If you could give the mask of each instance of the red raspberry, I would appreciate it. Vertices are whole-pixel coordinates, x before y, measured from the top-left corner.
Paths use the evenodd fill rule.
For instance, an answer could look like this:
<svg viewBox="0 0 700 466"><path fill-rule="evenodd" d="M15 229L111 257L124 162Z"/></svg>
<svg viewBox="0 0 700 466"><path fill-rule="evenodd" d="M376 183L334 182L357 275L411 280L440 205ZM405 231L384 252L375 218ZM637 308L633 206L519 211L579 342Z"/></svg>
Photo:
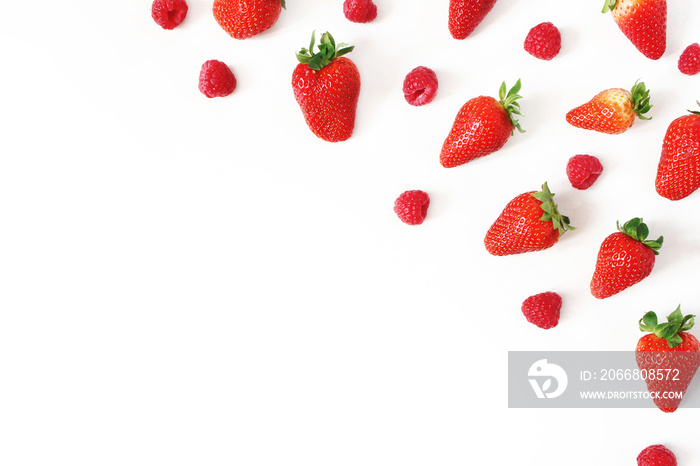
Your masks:
<svg viewBox="0 0 700 466"><path fill-rule="evenodd" d="M437 76L433 70L427 67L419 66L408 73L403 82L403 92L406 100L410 105L419 106L429 103L434 99L438 86Z"/></svg>
<svg viewBox="0 0 700 466"><path fill-rule="evenodd" d="M700 45L697 43L693 43L684 50L681 55L678 62L678 67L681 72L687 75L694 75L700 72Z"/></svg>
<svg viewBox="0 0 700 466"><path fill-rule="evenodd" d="M672 451L662 445L652 445L647 447L638 455L637 460L638 466L677 466L677 462L676 457Z"/></svg>
<svg viewBox="0 0 700 466"><path fill-rule="evenodd" d="M199 90L206 96L210 98L227 96L233 92L237 84L236 79L230 68L223 62L216 60L208 60L202 66L199 79Z"/></svg>
<svg viewBox="0 0 700 466"><path fill-rule="evenodd" d="M350 21L358 23L365 23L373 21L377 16L377 8L372 0L345 0L343 4L343 11L346 18Z"/></svg>
<svg viewBox="0 0 700 466"><path fill-rule="evenodd" d="M181 23L185 18L188 10L188 6L184 0L154 0L152 4L152 17L156 23L166 30L172 30Z"/></svg>
<svg viewBox="0 0 700 466"><path fill-rule="evenodd" d="M575 155L568 160L566 171L569 180L573 187L580 190L584 190L590 187L598 178L603 171L603 167L598 158L588 155Z"/></svg>
<svg viewBox="0 0 700 466"><path fill-rule="evenodd" d="M558 324L562 303L562 299L560 295L554 292L544 292L528 297L522 304L521 309L527 320L538 327L545 329L553 328Z"/></svg>
<svg viewBox="0 0 700 466"><path fill-rule="evenodd" d="M410 190L403 193L397 198L394 204L394 211L403 222L410 225L420 225L425 219L430 202L429 196L426 192L419 190Z"/></svg>
<svg viewBox="0 0 700 466"><path fill-rule="evenodd" d="M526 51L535 57L544 60L550 60L558 54L561 48L561 34L557 27L550 22L544 22L530 29L524 43L524 47Z"/></svg>

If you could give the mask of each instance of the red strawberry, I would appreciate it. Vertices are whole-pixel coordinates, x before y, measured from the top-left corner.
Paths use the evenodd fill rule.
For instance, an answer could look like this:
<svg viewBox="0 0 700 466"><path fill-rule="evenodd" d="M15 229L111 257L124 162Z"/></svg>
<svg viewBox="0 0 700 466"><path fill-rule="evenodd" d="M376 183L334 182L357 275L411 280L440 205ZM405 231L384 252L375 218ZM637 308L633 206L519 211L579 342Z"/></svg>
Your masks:
<svg viewBox="0 0 700 466"><path fill-rule="evenodd" d="M277 21L281 13L282 8L285 8L285 0L214 0L213 7L213 13L216 20L221 27L231 36L237 39L245 39L259 34L271 28Z"/></svg>
<svg viewBox="0 0 700 466"><path fill-rule="evenodd" d="M467 101L460 109L453 123L451 130L443 144L440 156L440 163L447 168L454 167L499 150L514 132L514 127L524 133L514 115L520 115L520 107L517 101L521 97L518 93L521 87L521 83L519 79L506 95L506 86L504 81L499 90L499 101L489 96L480 96Z"/></svg>
<svg viewBox="0 0 700 466"><path fill-rule="evenodd" d="M453 38L458 39L464 39L469 36L491 10L495 4L497 0L450 0L449 7L448 24L448 28Z"/></svg>
<svg viewBox="0 0 700 466"><path fill-rule="evenodd" d="M336 44L332 36L327 32L321 36L318 53L314 53L315 36L313 32L309 49L302 48L296 55L300 62L293 71L292 82L295 97L301 109L308 126L316 136L326 141L335 142L347 140L353 133L355 118L361 83L358 69L350 59L342 56L353 50L353 46L347 47L343 44Z"/></svg>
<svg viewBox="0 0 700 466"><path fill-rule="evenodd" d="M675 454L665 446L657 444L646 447L637 457L637 466L677 466L677 460Z"/></svg>
<svg viewBox="0 0 700 466"><path fill-rule="evenodd" d="M359 23L365 23L373 21L377 16L377 8L372 0L345 0L343 4L343 11L345 16L349 21Z"/></svg>
<svg viewBox="0 0 700 466"><path fill-rule="evenodd" d="M406 76L403 83L403 91L406 101L410 104L416 106L424 105L430 103L435 97L438 87L438 82L436 73L432 69L422 66L415 68L410 72Z"/></svg>
<svg viewBox="0 0 700 466"><path fill-rule="evenodd" d="M585 154L579 154L570 158L567 164L566 171L568 179L574 188L581 190L585 190L592 186L602 173L603 167L599 159L593 156Z"/></svg>
<svg viewBox="0 0 700 466"><path fill-rule="evenodd" d="M605 0L603 13L611 11L615 22L623 33L642 54L649 58L654 60L658 59L664 54L666 47L667 5L666 0Z"/></svg>
<svg viewBox="0 0 700 466"><path fill-rule="evenodd" d="M560 312L562 304L562 299L560 295L554 292L544 292L528 297L522 304L521 309L527 321L543 329L549 329L557 326L560 316Z"/></svg>
<svg viewBox="0 0 700 466"><path fill-rule="evenodd" d="M687 389L700 365L700 343L695 336L686 332L694 326L694 315L683 316L680 306L668 316L668 322L659 324L655 312L647 312L639 322L640 331L651 332L639 339L635 352L636 362L644 377L648 389L655 404L664 412L674 412L681 403L683 395Z"/></svg>
<svg viewBox="0 0 700 466"><path fill-rule="evenodd" d="M690 75L694 75L700 73L700 44L696 43L693 43L686 48L679 57L678 64L678 68L683 74Z"/></svg>
<svg viewBox="0 0 700 466"><path fill-rule="evenodd" d="M557 27L552 22L543 22L532 28L526 37L524 44L524 48L528 53L537 58L548 61L554 58L559 52L561 48L561 34Z"/></svg>
<svg viewBox="0 0 700 466"><path fill-rule="evenodd" d="M576 229L569 224L569 218L560 214L553 200L553 196L545 181L540 192L532 191L518 195L507 204L502 212L489 229L484 240L485 247L490 254L500 256L543 250L553 246L565 231Z"/></svg>
<svg viewBox="0 0 700 466"><path fill-rule="evenodd" d="M411 225L420 225L425 219L430 202L430 198L426 192L419 190L410 190L403 193L395 200L394 207L394 211L402 222Z"/></svg>
<svg viewBox="0 0 700 466"><path fill-rule="evenodd" d="M692 111L690 115L686 115L673 120L667 129L662 146L661 157L658 165L655 183L657 193L670 200L679 200L688 196L700 187L700 112Z"/></svg>
<svg viewBox="0 0 700 466"><path fill-rule="evenodd" d="M644 115L651 108L649 92L643 83L637 81L630 91L618 88L608 89L597 94L589 101L569 111L566 116L566 121L575 127L610 134L619 134L624 132L632 126L636 117L646 120L651 118Z"/></svg>
<svg viewBox="0 0 700 466"><path fill-rule="evenodd" d="M207 98L223 97L231 94L235 89L237 82L233 73L229 67L223 62L216 60L208 60L202 65L199 80L199 89Z"/></svg>
<svg viewBox="0 0 700 466"><path fill-rule="evenodd" d="M622 226L617 222L618 231L605 238L600 247L598 254L594 272L590 285L591 293L598 299L606 298L616 294L646 278L651 272L654 266L656 256L663 243L663 236L654 241L646 239L649 232L647 225L639 218L633 218Z"/></svg>
<svg viewBox="0 0 700 466"><path fill-rule="evenodd" d="M152 4L152 17L156 23L166 30L172 30L184 21L188 10L188 6L185 0L154 0Z"/></svg>

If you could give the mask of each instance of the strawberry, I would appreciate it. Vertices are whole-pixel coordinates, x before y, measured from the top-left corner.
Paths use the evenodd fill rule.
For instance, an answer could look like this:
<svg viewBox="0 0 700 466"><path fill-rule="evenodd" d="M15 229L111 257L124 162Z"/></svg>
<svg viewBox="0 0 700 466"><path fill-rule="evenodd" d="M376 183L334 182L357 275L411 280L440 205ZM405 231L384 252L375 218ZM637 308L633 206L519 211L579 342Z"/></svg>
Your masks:
<svg viewBox="0 0 700 466"><path fill-rule="evenodd" d="M694 315L683 316L679 306L668 317L668 322L659 324L656 315L653 311L645 314L639 322L640 331L650 332L639 339L635 352L636 362L643 375L649 391L655 404L664 412L672 412L677 409L700 364L700 343L696 337L686 332L694 326Z"/></svg>
<svg viewBox="0 0 700 466"><path fill-rule="evenodd" d="M557 326L560 318L560 312L562 305L562 297L557 293L549 291L529 296L522 304L521 309L527 321L543 329L549 329Z"/></svg>
<svg viewBox="0 0 700 466"><path fill-rule="evenodd" d="M271 28L277 21L281 13L282 8L285 8L285 0L214 0L213 7L213 14L218 24L232 37L238 39L245 39L259 34Z"/></svg>
<svg viewBox="0 0 700 466"><path fill-rule="evenodd" d="M654 241L646 239L649 232L648 228L641 218L632 218L621 227L617 222L618 231L605 238L600 247L598 254L594 272L590 285L591 293L598 299L606 298L616 294L646 278L651 272L654 266L656 256L663 243L663 236Z"/></svg>
<svg viewBox="0 0 700 466"><path fill-rule="evenodd" d="M451 129L443 144L440 156L440 163L447 168L454 167L499 150L514 132L514 128L524 132L513 115L520 115L520 107L517 101L521 97L518 93L521 87L521 83L519 79L514 86L506 94L506 86L504 81L499 90L499 101L489 96L480 96L469 100L460 109L454 121Z"/></svg>
<svg viewBox="0 0 700 466"><path fill-rule="evenodd" d="M353 50L353 46L348 47L343 44L336 44L330 33L326 32L321 36L318 53L314 53L315 33L312 33L309 49L302 48L297 54L298 64L293 72L292 83L295 98L301 109L308 126L317 137L330 142L346 141L352 134L354 127L356 110L361 85L359 71L351 60L343 56Z"/></svg>
<svg viewBox="0 0 700 466"><path fill-rule="evenodd" d="M677 466L677 460L675 454L669 449L663 445L658 444L654 445L650 445L641 451L637 458L637 466Z"/></svg>
<svg viewBox="0 0 700 466"><path fill-rule="evenodd" d="M576 229L569 224L569 218L560 214L553 200L553 195L545 182L542 186L542 191L537 192L533 191L518 195L507 204L500 215L488 230L484 240L485 247L490 254L500 256L543 250L553 246L565 231Z"/></svg>
<svg viewBox="0 0 700 466"><path fill-rule="evenodd" d="M655 184L657 193L663 197L672 200L679 200L688 196L700 187L700 111L690 111L690 115L686 115L673 120L667 129L662 146L661 157L657 169Z"/></svg>
<svg viewBox="0 0 700 466"><path fill-rule="evenodd" d="M667 4L666 0L606 0L602 13L612 12L613 19L623 33L644 56L653 60L658 60L664 53L666 48Z"/></svg>
<svg viewBox="0 0 700 466"><path fill-rule="evenodd" d="M450 0L449 5L448 26L449 31L453 38L458 39L464 39L469 36L491 10L495 4L497 0Z"/></svg>
<svg viewBox="0 0 700 466"><path fill-rule="evenodd" d="M652 119L644 115L651 109L649 92L643 82L637 82L630 91L618 88L607 89L597 94L589 101L569 111L566 115L566 121L575 127L610 134L619 134L624 132L632 126L636 117L645 120Z"/></svg>

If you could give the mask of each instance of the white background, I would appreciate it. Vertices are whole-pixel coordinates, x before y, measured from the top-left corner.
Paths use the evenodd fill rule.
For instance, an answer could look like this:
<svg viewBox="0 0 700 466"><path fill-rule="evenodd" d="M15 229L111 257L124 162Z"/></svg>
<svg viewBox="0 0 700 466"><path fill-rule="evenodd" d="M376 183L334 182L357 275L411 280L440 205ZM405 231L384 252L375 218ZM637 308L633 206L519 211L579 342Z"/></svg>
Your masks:
<svg viewBox="0 0 700 466"><path fill-rule="evenodd" d="M378 0L379 16L372 24L354 24L344 19L341 0L290 0L278 23L263 35L240 42L227 36L212 17L211 1L190 0L186 22L167 32L151 20L149 0L37 2L4 4L0 31L2 134L0 141L0 462L4 465L309 465L632 465L642 447L665 442L685 465L700 464L696 408L665 414L657 410L516 410L507 408L507 350L632 350L641 334L636 321L650 309L665 317L680 303L687 313L700 313L698 281L700 193L674 203L655 194L654 178L665 129L700 98L700 78L679 73L676 60L686 46L700 40L700 2L669 0L667 53L657 62L642 57L602 10L603 0L562 2L501 0L466 41L452 40L447 29L447 0L412 1ZM333 144L315 138L305 124L290 87L296 50L307 45L313 29L357 46L350 56L363 76L355 133L349 141ZM522 78L522 128L499 152L451 170L439 165L439 149L461 104L478 95L496 95L502 80L509 85ZM492 258L483 247L483 235L508 201L522 192L538 189L545 180L576 229L548 251ZM649 279L601 302L588 289L599 245L617 222L643 216L654 238L663 233L666 241ZM608 87L630 88L640 77L652 91L652 118L615 137L574 128L565 123L566 112ZM528 295L555 290L565 299L559 327L545 331L526 323L519 306ZM196 89L200 65L209 58L227 62L239 80L237 90L227 98L207 99ZM440 84L436 99L424 108L407 105L400 90L404 76L419 64L436 70ZM530 57L521 46L529 28L551 20L563 33L563 51L550 63ZM428 217L421 227L403 225L392 212L393 200L406 189L423 189L432 196ZM606 170L588 191L573 190L565 175L566 160L579 152L599 156ZM687 396L700 397L697 380Z"/></svg>

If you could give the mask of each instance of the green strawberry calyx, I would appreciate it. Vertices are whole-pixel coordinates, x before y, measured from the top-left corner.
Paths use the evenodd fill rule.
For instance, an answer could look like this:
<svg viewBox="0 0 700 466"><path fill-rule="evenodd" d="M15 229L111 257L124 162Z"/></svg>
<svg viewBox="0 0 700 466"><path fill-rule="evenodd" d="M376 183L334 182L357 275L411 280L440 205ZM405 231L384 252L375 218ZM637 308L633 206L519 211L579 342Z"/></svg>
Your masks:
<svg viewBox="0 0 700 466"><path fill-rule="evenodd" d="M605 0L605 3L603 8L602 13L607 13L608 11L612 11L615 7L617 3L618 0Z"/></svg>
<svg viewBox="0 0 700 466"><path fill-rule="evenodd" d="M560 236L564 234L567 231L577 229L570 225L570 219L566 216L559 214L557 206L553 199L554 195L548 187L547 182L542 185L542 191L531 193L534 198L541 202L541 207L543 211L543 216L538 220L551 222L554 229L558 231Z"/></svg>
<svg viewBox="0 0 700 466"><path fill-rule="evenodd" d="M698 110L690 110L689 108L688 112L695 115L700 115L700 111ZM700 107L700 101L696 101L696 102Z"/></svg>
<svg viewBox="0 0 700 466"><path fill-rule="evenodd" d="M355 46L348 46L342 43L336 45L335 40L329 32L322 33L318 46L318 52L314 53L313 50L316 43L315 31L313 31L309 48L302 48L295 54L300 63L306 64L313 70L319 71L324 67L330 64L336 58L351 52Z"/></svg>
<svg viewBox="0 0 700 466"><path fill-rule="evenodd" d="M638 241L652 249L655 255L659 254L658 250L662 247L663 241L663 236L661 236L655 240L646 240L649 233L648 227L641 218L633 218L621 226L618 220L617 225L618 230L626 234L636 241Z"/></svg>
<svg viewBox="0 0 700 466"><path fill-rule="evenodd" d="M647 117L645 114L654 106L650 104L650 94L644 83L638 80L630 91L634 105L634 109L633 110L637 117L643 120L649 120L653 117Z"/></svg>
<svg viewBox="0 0 700 466"><path fill-rule="evenodd" d="M657 315L652 311L646 313L639 322L639 327L642 332L650 332L658 337L666 340L670 348L677 346L683 342L682 338L678 333L690 330L694 325L694 317L696 316L691 314L684 316L679 305L667 318L668 322L658 323Z"/></svg>
<svg viewBox="0 0 700 466"><path fill-rule="evenodd" d="M280 0L281 7L284 9L286 9L286 0Z"/></svg>
<svg viewBox="0 0 700 466"><path fill-rule="evenodd" d="M520 133L526 132L521 127L518 121L515 117L515 115L522 115L520 111L520 106L517 100L523 97L518 94L521 88L521 80L519 79L510 90L507 90L505 80L501 85L499 91L499 102L506 111L514 129L518 129ZM514 130L510 133L513 134Z"/></svg>

